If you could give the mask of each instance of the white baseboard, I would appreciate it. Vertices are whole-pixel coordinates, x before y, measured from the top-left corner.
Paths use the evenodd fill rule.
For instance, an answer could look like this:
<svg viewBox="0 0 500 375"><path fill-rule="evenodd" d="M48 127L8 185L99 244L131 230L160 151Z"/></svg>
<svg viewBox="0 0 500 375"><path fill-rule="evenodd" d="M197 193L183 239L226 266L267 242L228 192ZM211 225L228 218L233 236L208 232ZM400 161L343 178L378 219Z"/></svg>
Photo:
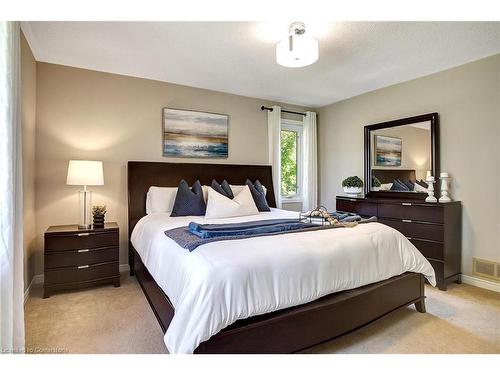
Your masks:
<svg viewBox="0 0 500 375"><path fill-rule="evenodd" d="M39 275L34 275L34 276L29 285L25 291L24 296L24 302L25 304L29 296L31 289L33 285L38 285L43 284L44 280L44 275L42 274L37 274ZM119 267L119 271L120 273L127 272L131 269L130 268L128 264L120 264Z"/></svg>
<svg viewBox="0 0 500 375"><path fill-rule="evenodd" d="M466 284L476 286L481 288L486 289L500 293L500 283L475 277L462 274L461 277L462 282Z"/></svg>
<svg viewBox="0 0 500 375"><path fill-rule="evenodd" d="M130 271L130 267L129 264L120 264L119 267L119 272L121 273L125 272L129 272Z"/></svg>
<svg viewBox="0 0 500 375"><path fill-rule="evenodd" d="M36 284L43 284L44 280L44 275L42 274L38 274L40 275L34 275L33 279L33 283Z"/></svg>

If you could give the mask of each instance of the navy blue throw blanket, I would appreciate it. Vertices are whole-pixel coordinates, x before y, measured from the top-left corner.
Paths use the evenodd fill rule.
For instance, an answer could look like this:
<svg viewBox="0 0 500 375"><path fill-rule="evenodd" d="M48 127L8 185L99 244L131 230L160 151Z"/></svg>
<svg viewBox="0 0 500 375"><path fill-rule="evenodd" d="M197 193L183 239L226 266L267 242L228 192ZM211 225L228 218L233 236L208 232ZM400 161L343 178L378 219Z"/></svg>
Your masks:
<svg viewBox="0 0 500 375"><path fill-rule="evenodd" d="M164 231L165 235L172 239L183 248L187 249L191 252L201 245L217 241L244 239L248 238L300 232L333 229L337 227L330 225L321 225L299 221L298 219L271 219L246 222L221 224L200 224L191 221L187 227L180 227ZM377 221L376 217L372 217L368 219L363 219L356 215L340 213L335 212L331 214L341 222L357 221L359 223L365 223Z"/></svg>
<svg viewBox="0 0 500 375"><path fill-rule="evenodd" d="M298 219L287 219L281 220L266 220L260 221L218 225L214 224L201 225L194 223L190 223L191 227L196 229L198 226L205 227L213 226L220 228L210 232L201 230L200 232L203 237L192 233L189 226L176 228L164 231L165 235L172 239L183 248L187 249L191 252L199 246L209 243L218 241L244 239L255 237L269 236L278 234L302 232L318 230L333 229L333 226L312 224L298 221ZM237 225L244 226L248 224L250 227L243 229L238 229ZM222 226L230 225L233 229L225 230ZM260 226L255 225L260 222ZM263 225L262 222L268 222Z"/></svg>
<svg viewBox="0 0 500 375"><path fill-rule="evenodd" d="M201 238L208 238L226 236L240 236L265 233L273 233L306 228L316 225L314 224L299 222L298 219L271 219L269 220L262 220L247 222L220 224L199 224L191 221L188 226L189 232Z"/></svg>

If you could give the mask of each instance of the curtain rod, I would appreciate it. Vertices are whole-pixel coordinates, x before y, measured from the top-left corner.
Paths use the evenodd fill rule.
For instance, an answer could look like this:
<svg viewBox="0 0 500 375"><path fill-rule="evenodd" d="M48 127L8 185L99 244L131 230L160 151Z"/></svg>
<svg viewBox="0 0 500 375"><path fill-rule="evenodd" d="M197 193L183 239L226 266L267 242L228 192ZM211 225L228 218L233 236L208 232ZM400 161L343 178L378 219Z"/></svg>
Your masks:
<svg viewBox="0 0 500 375"><path fill-rule="evenodd" d="M281 110L281 112L283 112L293 114L304 116L306 116L306 114L301 112L290 111L286 110ZM261 106L261 110L267 110L272 112L273 110L273 108L269 107Z"/></svg>

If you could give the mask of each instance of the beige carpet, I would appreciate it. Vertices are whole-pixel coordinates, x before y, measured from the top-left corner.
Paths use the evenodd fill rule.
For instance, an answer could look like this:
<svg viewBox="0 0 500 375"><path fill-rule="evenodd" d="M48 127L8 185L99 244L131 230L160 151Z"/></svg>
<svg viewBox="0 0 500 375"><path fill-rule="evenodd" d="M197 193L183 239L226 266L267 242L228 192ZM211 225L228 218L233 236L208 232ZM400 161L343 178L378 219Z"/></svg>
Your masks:
<svg viewBox="0 0 500 375"><path fill-rule="evenodd" d="M41 288L34 289L25 307L26 337L26 346L31 352L92 353L166 353L162 332L135 278L122 275L122 285L119 289L109 286L56 294L47 299L41 299ZM350 334L304 351L304 353L500 353L500 294L464 284L460 285L452 284L446 293L427 286L427 314L420 314L412 307L399 310Z"/></svg>

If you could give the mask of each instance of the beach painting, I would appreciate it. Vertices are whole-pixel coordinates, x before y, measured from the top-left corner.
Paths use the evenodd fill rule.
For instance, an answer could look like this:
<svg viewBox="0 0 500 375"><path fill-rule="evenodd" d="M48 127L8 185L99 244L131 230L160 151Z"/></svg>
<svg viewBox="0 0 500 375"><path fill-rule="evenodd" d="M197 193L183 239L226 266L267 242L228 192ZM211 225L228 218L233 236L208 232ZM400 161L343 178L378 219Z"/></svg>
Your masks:
<svg viewBox="0 0 500 375"><path fill-rule="evenodd" d="M402 139L398 138L385 136L381 135L375 135L375 166L401 166L402 148Z"/></svg>
<svg viewBox="0 0 500 375"><path fill-rule="evenodd" d="M172 157L213 158L228 158L228 116L226 115L177 109L163 108L163 156Z"/></svg>

